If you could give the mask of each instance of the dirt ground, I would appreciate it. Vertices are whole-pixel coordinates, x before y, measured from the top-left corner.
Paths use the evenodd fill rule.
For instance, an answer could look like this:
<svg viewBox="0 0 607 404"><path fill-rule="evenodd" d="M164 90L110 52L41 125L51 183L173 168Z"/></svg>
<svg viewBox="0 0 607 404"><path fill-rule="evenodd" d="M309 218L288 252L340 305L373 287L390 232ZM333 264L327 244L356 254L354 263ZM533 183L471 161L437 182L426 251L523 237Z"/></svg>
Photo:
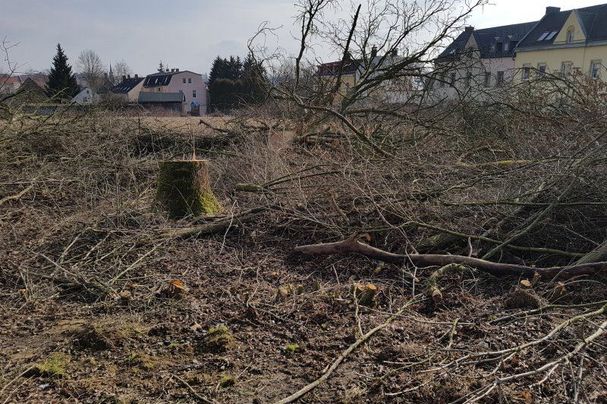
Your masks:
<svg viewBox="0 0 607 404"><path fill-rule="evenodd" d="M300 402L345 403L382 402L425 403L461 402L493 379L486 374L514 374L537 368L561 355L596 327L596 317L559 335L555 340L500 361L448 364L467 355L508 348L541 338L566 319L587 310L596 310L607 298L603 282L582 278L565 285L547 283L535 286L532 300L517 299L519 278L494 278L472 270L449 274L441 281L442 299L435 302L425 294L425 282L430 271L383 264L361 257L304 257L292 252L295 245L335 240L337 235L318 230L302 231L293 219L276 210L269 210L246 222L235 221L229 232L184 239L160 237L167 228L184 227L190 223L168 221L153 207L156 166L149 156L126 154L117 159L118 151L98 146L132 141L134 122L127 128L113 129L128 137L105 131L91 144L84 144L81 137L47 137L44 143L13 150L0 171L0 230L3 234L0 249L0 402L164 403L169 402L266 403L278 402L319 378L342 353L374 327L390 322L345 358L328 379L304 396ZM481 402L564 402L578 390L587 402L607 402L606 349L600 344L590 349L580 379L573 361L558 370L561 375L538 385L523 379L492 390ZM223 177L215 179L217 194L228 211L243 210L259 204L258 196L231 196ZM359 304L356 286L372 284L379 290L369 305ZM188 126L199 119L167 118L167 125ZM97 133L87 125L78 133Z"/></svg>

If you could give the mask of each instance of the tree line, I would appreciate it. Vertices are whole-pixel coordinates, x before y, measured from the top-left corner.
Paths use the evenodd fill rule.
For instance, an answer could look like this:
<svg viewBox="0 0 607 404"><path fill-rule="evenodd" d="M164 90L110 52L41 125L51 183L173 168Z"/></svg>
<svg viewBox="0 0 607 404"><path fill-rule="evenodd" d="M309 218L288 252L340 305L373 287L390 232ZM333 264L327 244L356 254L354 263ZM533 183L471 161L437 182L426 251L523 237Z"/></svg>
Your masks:
<svg viewBox="0 0 607 404"><path fill-rule="evenodd" d="M243 61L238 57L231 56L227 58L218 57L214 60L209 77L209 91L210 97L209 108L209 112L216 112L220 111L225 112L247 105L253 105L261 103L265 97L267 89L267 81L265 69L262 64L250 54Z"/></svg>
<svg viewBox="0 0 607 404"><path fill-rule="evenodd" d="M131 75L131 70L127 64L123 61L115 63L110 72L107 71L100 57L92 50L84 50L80 54L77 60L77 65L78 71L91 89L97 92L106 87L109 87L119 83L123 76ZM45 90L48 96L54 98L70 98L76 95L81 89L77 83L76 76L61 45L58 43L55 57L54 55Z"/></svg>

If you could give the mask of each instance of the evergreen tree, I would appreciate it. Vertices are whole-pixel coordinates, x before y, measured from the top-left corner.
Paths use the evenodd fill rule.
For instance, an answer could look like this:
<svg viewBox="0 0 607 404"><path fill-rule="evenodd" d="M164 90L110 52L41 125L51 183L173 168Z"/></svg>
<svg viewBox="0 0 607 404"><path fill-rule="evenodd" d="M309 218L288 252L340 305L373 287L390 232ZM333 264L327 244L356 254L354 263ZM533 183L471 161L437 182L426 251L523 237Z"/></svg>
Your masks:
<svg viewBox="0 0 607 404"><path fill-rule="evenodd" d="M231 56L229 59L218 57L214 60L209 76L209 90L210 96L209 111L228 111L246 104L261 102L265 95L265 72L262 66L254 59L252 55L248 55L243 64L240 58Z"/></svg>
<svg viewBox="0 0 607 404"><path fill-rule="evenodd" d="M46 87L47 94L51 97L66 98L71 98L79 92L79 88L76 82L76 80L71 67L68 63L68 59L59 43L57 46L57 53L53 59L53 64L51 68Z"/></svg>

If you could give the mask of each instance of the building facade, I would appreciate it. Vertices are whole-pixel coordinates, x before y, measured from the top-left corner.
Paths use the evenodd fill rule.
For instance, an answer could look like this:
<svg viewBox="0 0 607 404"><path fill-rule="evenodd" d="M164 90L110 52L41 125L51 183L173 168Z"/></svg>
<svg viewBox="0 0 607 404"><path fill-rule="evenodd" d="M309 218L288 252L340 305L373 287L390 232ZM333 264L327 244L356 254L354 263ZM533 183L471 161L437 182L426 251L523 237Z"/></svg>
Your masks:
<svg viewBox="0 0 607 404"><path fill-rule="evenodd" d="M147 76L143 82L139 98L141 98L141 93L152 93L183 94L184 103L182 111L186 114L190 114L194 111L202 114L206 113L207 105L207 88L200 74L189 71L181 71L177 69L168 70ZM176 98L175 95L171 100Z"/></svg>
<svg viewBox="0 0 607 404"><path fill-rule="evenodd" d="M122 81L111 89L111 93L116 96L120 97L124 102L131 103L137 103L139 98L139 93L141 92L143 85L144 79L136 75L132 78L129 76L123 76Z"/></svg>
<svg viewBox="0 0 607 404"><path fill-rule="evenodd" d="M520 80L525 81L537 76L546 75L566 76L573 73L582 73L593 79L605 79L605 63L607 63L607 4L566 11L562 11L556 7L548 7L544 16L530 31L517 47L516 66L520 71Z"/></svg>
<svg viewBox="0 0 607 404"><path fill-rule="evenodd" d="M476 30L474 27L468 27L436 58L434 78L431 84L431 94L438 99L475 98L480 98L496 89L514 81L516 74L515 52L519 43L538 22L531 22Z"/></svg>

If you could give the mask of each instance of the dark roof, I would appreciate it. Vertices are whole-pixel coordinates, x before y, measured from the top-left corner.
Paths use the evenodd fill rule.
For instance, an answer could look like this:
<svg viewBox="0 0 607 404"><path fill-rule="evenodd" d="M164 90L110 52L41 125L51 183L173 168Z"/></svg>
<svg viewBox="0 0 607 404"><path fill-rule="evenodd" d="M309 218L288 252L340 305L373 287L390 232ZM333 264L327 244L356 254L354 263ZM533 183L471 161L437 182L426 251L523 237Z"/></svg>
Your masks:
<svg viewBox="0 0 607 404"><path fill-rule="evenodd" d="M476 30L470 26L456 38L439 56L437 60L442 61L454 59L466 51L466 46L473 35L480 51L480 57L484 59L489 58L494 58L513 57L516 45L536 26L537 22L522 23ZM500 49L499 43L502 44Z"/></svg>
<svg viewBox="0 0 607 404"><path fill-rule="evenodd" d="M546 14L519 45L519 49L542 47L553 45L554 41L563 27L566 21L573 12L577 11L581 24L586 36L586 43L605 41L607 40L607 3L600 5L573 10L561 11L556 11Z"/></svg>
<svg viewBox="0 0 607 404"><path fill-rule="evenodd" d="M146 87L152 87L165 86L169 84L172 78L175 73L159 73L148 75L145 79L143 86Z"/></svg>
<svg viewBox="0 0 607 404"><path fill-rule="evenodd" d="M318 68L318 76L335 76L339 74L340 66L344 65L342 69L342 74L346 75L355 73L361 64L360 61L354 60L349 60L351 61L341 62L342 61L321 64Z"/></svg>
<svg viewBox="0 0 607 404"><path fill-rule="evenodd" d="M114 86L111 90L111 92L118 94L126 94L136 87L142 80L143 82L143 78L129 78L125 79L120 83Z"/></svg>
<svg viewBox="0 0 607 404"><path fill-rule="evenodd" d="M142 92L139 94L138 103L181 103L185 101L185 97L182 92L174 93L152 92Z"/></svg>

